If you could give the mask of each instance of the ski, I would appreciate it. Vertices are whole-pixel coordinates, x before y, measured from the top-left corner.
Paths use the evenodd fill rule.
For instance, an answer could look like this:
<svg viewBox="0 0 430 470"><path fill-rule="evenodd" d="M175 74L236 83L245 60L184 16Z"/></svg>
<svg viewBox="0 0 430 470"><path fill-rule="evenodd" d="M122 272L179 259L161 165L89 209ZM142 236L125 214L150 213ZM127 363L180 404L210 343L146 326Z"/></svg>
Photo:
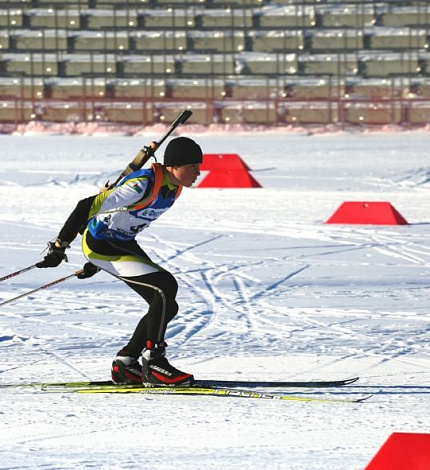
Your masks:
<svg viewBox="0 0 430 470"><path fill-rule="evenodd" d="M195 387L236 388L234 387L243 388L321 388L340 387L352 384L358 381L359 377L346 379L329 381L254 381L232 380L196 380L193 386ZM0 384L0 388L6 388L33 387L37 388L48 387L68 387L72 388L85 387L111 387L116 385L110 380L108 381L93 381L49 382L39 383L35 382L31 383ZM139 383L138 385L128 385L129 388L140 387Z"/></svg>
<svg viewBox="0 0 430 470"><path fill-rule="evenodd" d="M259 392L255 391L231 388L203 387L153 387L135 386L131 387L123 386L113 386L109 388L104 387L76 388L78 389L69 388L51 388L43 389L44 391L86 394L126 394L135 393L149 395L168 395L191 396L208 396L272 400L302 402L333 403L359 403L363 402L371 397L371 395L367 395L353 398L345 397L336 398L332 397L322 397L300 396Z"/></svg>

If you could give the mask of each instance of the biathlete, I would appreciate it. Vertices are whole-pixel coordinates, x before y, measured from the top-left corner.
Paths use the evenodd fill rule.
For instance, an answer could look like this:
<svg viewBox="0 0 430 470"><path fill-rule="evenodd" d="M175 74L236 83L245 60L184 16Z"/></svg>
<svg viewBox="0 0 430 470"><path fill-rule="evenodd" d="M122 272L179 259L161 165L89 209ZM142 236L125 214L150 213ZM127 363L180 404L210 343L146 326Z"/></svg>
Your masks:
<svg viewBox="0 0 430 470"><path fill-rule="evenodd" d="M136 236L173 205L183 187L191 187L199 175L203 156L200 146L190 138L180 137L170 141L165 150L164 164L154 163L151 168L134 171L125 177L113 188L80 201L65 223L54 242L50 242L47 255L36 265L40 268L55 267L67 258L65 252L77 235L81 232L83 253L88 261L80 278L90 277L101 269L123 281L149 304L148 311L139 322L128 343L118 353L112 364L111 375L113 382L119 384L143 383L148 386L161 385L174 386L178 385L187 386L194 382L194 377L173 367L166 358L166 344L164 340L167 325L179 311L176 299L178 284L173 275L152 261L135 240Z"/></svg>

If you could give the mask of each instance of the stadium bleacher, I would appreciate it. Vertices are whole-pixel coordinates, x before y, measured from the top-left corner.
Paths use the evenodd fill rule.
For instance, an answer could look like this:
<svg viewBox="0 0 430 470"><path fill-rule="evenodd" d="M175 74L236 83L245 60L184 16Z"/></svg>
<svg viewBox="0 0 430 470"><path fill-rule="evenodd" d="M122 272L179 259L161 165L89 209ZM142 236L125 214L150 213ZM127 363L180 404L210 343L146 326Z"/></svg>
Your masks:
<svg viewBox="0 0 430 470"><path fill-rule="evenodd" d="M56 122L86 120L141 124L166 121L184 106L194 109L193 122L205 125L214 123L284 125L289 124L325 124L356 125L373 124L426 125L430 114L430 31L430 0L422 0L378 2L374 0L145 0L136 1L92 0L0 0L0 123L17 123L36 119Z"/></svg>

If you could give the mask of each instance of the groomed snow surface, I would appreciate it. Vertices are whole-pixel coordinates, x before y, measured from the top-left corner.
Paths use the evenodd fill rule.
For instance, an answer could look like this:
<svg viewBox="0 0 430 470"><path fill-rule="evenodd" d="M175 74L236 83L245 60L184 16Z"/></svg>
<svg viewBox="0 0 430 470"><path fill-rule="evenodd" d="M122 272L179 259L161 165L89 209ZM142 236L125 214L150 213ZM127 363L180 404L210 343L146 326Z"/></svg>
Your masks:
<svg viewBox="0 0 430 470"><path fill-rule="evenodd" d="M200 378L282 380L347 378L360 375L360 382L342 389L285 391L295 395L355 397L372 392L373 398L362 404L300 403L229 398L49 393L31 389L0 389L0 469L215 469L362 470L392 432L430 433L430 328L429 299L430 252L429 231L430 162L429 157L430 134L422 132L308 135L304 134L246 133L194 134L206 153L239 153L263 189L186 189L172 209L137 238L142 247L159 263L176 275L180 285L180 312L168 328L168 355L174 365ZM146 305L128 287L103 272L87 280L72 279L21 300L0 308L0 384L48 381L108 380L111 361L146 310ZM40 260L47 241L54 237L79 199L97 193L99 187L116 177L142 146L161 136L143 133L137 137L106 136L0 136L0 277ZM407 226L328 225L324 223L343 201L389 201L410 222ZM0 302L76 271L85 262L77 239L68 253L69 261L56 269L34 270L0 284Z"/></svg>

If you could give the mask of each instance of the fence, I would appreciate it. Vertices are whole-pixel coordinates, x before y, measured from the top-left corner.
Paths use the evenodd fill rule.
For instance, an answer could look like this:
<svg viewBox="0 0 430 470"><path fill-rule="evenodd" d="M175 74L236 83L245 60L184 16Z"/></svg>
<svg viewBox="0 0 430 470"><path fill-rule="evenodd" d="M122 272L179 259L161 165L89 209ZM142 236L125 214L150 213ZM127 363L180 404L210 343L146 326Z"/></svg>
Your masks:
<svg viewBox="0 0 430 470"><path fill-rule="evenodd" d="M430 82L426 79L411 79L397 78L378 80L339 79L330 75L310 78L296 77L254 78L154 79L125 79L98 77L59 79L28 78L24 77L0 78L0 123L17 125L28 121L55 122L101 122L121 124L148 125L172 120L181 110L188 108L194 111L189 123L207 126L214 124L233 124L275 126L296 125L336 125L342 127L353 125L373 125L424 126L430 123ZM191 87L194 95L189 97Z"/></svg>
<svg viewBox="0 0 430 470"><path fill-rule="evenodd" d="M344 128L351 125L369 126L374 125L395 125L409 127L427 126L430 122L430 99L378 99L368 100L334 99L306 101L274 99L255 102L247 100L221 101L210 99L204 100L160 101L147 99L134 101L117 99L49 100L41 99L36 101L18 98L3 100L0 110L0 123L17 125L30 121L57 123L96 122L116 124L129 124L142 126L172 121L184 109L190 109L194 112L188 123L208 126L215 123L222 124L254 125L269 126L335 125Z"/></svg>

